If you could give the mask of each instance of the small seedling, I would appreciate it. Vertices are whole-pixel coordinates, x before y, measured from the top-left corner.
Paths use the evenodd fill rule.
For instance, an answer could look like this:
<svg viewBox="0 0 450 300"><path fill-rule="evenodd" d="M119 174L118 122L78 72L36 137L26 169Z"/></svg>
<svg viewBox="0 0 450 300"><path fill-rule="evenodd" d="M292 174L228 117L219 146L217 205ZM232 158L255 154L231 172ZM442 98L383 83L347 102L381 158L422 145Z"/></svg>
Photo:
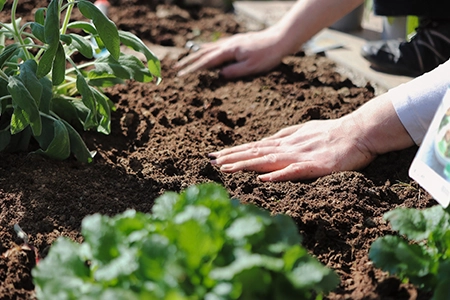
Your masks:
<svg viewBox="0 0 450 300"><path fill-rule="evenodd" d="M85 218L81 224L84 241L81 245L66 238L59 238L52 246L48 254L32 272L38 299L182 299L186 300L215 299L281 299L285 300L312 299L322 299L322 295L336 287L339 281L337 275L314 258L300 245L301 239L294 221L286 215L273 215L255 206L241 204L235 199L230 199L225 189L215 184L205 184L191 187L180 194L168 192L157 199L152 209L152 215L129 210L113 217L96 214Z"/></svg>
<svg viewBox="0 0 450 300"><path fill-rule="evenodd" d="M439 205L421 210L410 208L400 208L387 212L383 217L390 222L393 230L398 231L400 236L388 235L377 239L371 246L369 256L376 266L400 278L428 291L433 291L433 300L446 300L450 294L449 276L450 272L450 213Z"/></svg>
<svg viewBox="0 0 450 300"><path fill-rule="evenodd" d="M17 223L14 226L14 230L16 233L19 239L23 240L23 244L15 246L15 247L8 249L5 253L4 251L3 256L7 258L12 256L19 252L24 251L31 251L33 252L35 256L35 261L37 265L39 261L39 254L37 250L34 246L29 243L29 239L28 236Z"/></svg>

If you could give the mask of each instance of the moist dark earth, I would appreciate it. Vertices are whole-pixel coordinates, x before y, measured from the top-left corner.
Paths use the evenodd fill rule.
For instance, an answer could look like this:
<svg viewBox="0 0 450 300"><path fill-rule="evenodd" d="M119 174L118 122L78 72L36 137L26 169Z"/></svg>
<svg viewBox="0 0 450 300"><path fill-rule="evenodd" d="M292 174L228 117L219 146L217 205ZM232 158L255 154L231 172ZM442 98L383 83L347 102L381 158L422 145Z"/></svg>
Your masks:
<svg viewBox="0 0 450 300"><path fill-rule="evenodd" d="M85 215L100 213L112 216L129 208L144 212L151 210L154 199L166 191L180 191L197 183L214 182L222 184L231 195L245 203L252 203L275 214L287 214L294 219L303 238L303 245L324 264L335 270L342 282L326 299L430 299L429 295L375 268L368 258L369 247L376 238L393 232L382 217L384 213L397 207L425 208L437 203L408 176L408 169L416 151L416 147L380 156L364 170L350 172L339 172L310 181L276 183L260 182L252 171L225 175L209 162L208 153L227 147L261 139L285 127L315 119L334 119L351 112L374 96L374 88L369 84L360 88L338 72L335 64L322 55L310 56L299 53L286 59L277 67L268 73L236 80L224 80L217 70L200 71L184 77L177 77L173 65L178 57L168 56L162 59L162 84L130 82L106 90L117 109L112 115L112 133L108 136L89 131L82 135L90 149L98 151L92 164L82 164L73 159L57 161L25 153L0 153L0 160L0 260L0 299L35 299L31 270L35 263L33 253L16 248L21 242L13 231L14 224L20 224L41 256L45 256L55 239L63 235L81 243L80 224ZM187 40L209 41L247 30L235 18L233 13L209 7L192 7L140 0L113 1L108 14L120 29L136 33L145 43L171 47L185 56L184 46ZM19 2L18 15L24 20L33 20L33 9L48 5L46 0ZM3 22L9 21L10 0L0 15ZM83 18L75 8L73 18Z"/></svg>

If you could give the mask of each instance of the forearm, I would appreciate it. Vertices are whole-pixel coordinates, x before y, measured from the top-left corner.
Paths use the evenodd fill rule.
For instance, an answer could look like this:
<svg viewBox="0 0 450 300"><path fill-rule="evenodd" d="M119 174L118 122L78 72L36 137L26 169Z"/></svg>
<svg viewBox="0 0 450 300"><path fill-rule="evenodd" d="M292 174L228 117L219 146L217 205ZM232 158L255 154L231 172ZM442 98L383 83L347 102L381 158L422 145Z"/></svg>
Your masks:
<svg viewBox="0 0 450 300"><path fill-rule="evenodd" d="M445 93L450 85L450 78L448 75L450 72L450 61L448 61L432 71L414 79L411 81L389 90L388 94L392 101L398 116L410 135L418 146L420 145L425 135L437 109L442 100Z"/></svg>
<svg viewBox="0 0 450 300"><path fill-rule="evenodd" d="M279 32L281 41L280 49L287 55L297 52L301 46L322 29L332 24L351 11L359 5L363 3L363 0L298 0L290 10L273 28Z"/></svg>
<svg viewBox="0 0 450 300"><path fill-rule="evenodd" d="M401 122L395 110L389 95L385 93L371 100L349 115L345 117L355 124L355 130L359 130L360 142L363 145L374 155L384 154L391 151L395 151L404 149L414 145L414 142Z"/></svg>

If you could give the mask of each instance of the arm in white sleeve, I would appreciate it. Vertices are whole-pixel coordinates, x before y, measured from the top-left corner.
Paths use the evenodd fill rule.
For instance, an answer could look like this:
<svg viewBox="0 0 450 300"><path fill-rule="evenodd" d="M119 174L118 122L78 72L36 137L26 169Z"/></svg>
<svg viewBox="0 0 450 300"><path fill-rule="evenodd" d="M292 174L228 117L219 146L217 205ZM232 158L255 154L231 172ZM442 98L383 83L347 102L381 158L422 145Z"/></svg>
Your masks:
<svg viewBox="0 0 450 300"><path fill-rule="evenodd" d="M438 107L447 89L450 85L450 60L435 69L421 76L416 78L409 82L401 85L388 91L388 95L401 122L411 137L417 145L420 145L424 137Z"/></svg>

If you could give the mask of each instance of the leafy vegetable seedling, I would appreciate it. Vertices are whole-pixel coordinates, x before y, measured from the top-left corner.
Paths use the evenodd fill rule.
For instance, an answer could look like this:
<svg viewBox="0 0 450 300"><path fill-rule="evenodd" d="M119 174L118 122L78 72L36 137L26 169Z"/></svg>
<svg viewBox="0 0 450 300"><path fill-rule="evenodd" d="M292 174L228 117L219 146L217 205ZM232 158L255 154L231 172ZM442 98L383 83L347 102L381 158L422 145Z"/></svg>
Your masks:
<svg viewBox="0 0 450 300"><path fill-rule="evenodd" d="M183 299L190 300L249 299L275 299L292 300L320 298L322 294L335 288L339 281L337 275L314 258L300 245L301 239L293 219L285 215L271 216L269 212L252 205L242 205L235 199L230 199L225 190L218 185L210 183L191 187L180 194L168 192L157 199L150 215L129 210L112 218L98 214L86 217L82 222L83 244L78 244L66 238L59 238L51 247L49 253L32 272L38 299Z"/></svg>
<svg viewBox="0 0 450 300"><path fill-rule="evenodd" d="M160 62L142 41L131 33L118 30L114 23L110 20L92 3L86 0L51 0L48 7L36 9L35 22L28 22L22 25L21 19L15 17L19 0L14 0L11 9L11 23L0 23L0 151L26 151L34 138L39 148L34 153L42 154L55 159L66 159L72 154L81 162L91 162L95 152L89 151L78 132L80 130L94 130L106 134L110 133L111 112L114 108L113 104L102 89L121 83L130 78L141 82L160 81ZM146 65L134 56L122 53L120 49L121 44L143 53L147 61ZM88 21L69 21L75 6ZM94 53L99 52L101 48L105 48L109 53L94 60ZM87 60L78 64L72 58L77 52ZM6 0L0 0L0 9L3 10Z"/></svg>
<svg viewBox="0 0 450 300"><path fill-rule="evenodd" d="M433 291L433 300L444 300L449 299L450 291L450 215L448 210L444 210L440 205L422 210L407 208L399 208L386 213L384 217L390 222L393 229L399 232L403 236L387 236L379 238L372 244L369 254L370 259L374 262L376 266L413 284L428 291Z"/></svg>

